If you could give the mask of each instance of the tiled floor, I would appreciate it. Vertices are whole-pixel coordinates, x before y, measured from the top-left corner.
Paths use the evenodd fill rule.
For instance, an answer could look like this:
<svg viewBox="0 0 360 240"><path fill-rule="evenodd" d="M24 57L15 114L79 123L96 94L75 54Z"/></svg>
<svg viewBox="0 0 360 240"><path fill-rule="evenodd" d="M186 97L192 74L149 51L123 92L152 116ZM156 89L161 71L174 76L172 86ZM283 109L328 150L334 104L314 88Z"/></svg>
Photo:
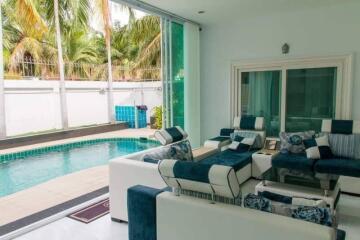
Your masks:
<svg viewBox="0 0 360 240"><path fill-rule="evenodd" d="M61 177L52 180L28 189L0 198L0 212L1 216L0 221L0 226L43 210L57 205L96 190L104 187L108 185L108 169L107 165L84 170ZM44 143L9 149L0 151L0 154L25 150L46 146L50 146L59 144L79 141L79 140L103 138L122 137L148 137L154 134L154 130L148 129L127 129L118 131L86 136L82 137ZM29 199L31 199L31 204L29 204Z"/></svg>
<svg viewBox="0 0 360 240"><path fill-rule="evenodd" d="M45 239L50 240L85 240L124 240L128 239L128 233L127 224L123 224L111 222L109 214L89 224L85 224L66 218L57 221L17 238L17 240L41 240ZM360 198L346 195L342 195L340 203L340 225L339 227L347 232L347 236L346 240L356 240L360 239ZM242 190L244 195L254 191L254 187L259 182L252 180L246 183Z"/></svg>

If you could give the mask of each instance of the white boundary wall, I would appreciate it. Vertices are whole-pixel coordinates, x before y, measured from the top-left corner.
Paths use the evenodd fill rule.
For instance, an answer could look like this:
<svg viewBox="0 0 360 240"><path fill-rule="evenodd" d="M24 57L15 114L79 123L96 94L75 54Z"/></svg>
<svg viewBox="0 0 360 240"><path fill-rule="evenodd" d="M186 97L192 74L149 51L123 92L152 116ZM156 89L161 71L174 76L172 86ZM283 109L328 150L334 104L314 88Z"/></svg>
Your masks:
<svg viewBox="0 0 360 240"><path fill-rule="evenodd" d="M57 129L61 129L60 101L59 92L59 81L29 80L5 80L5 101L6 123L7 135L11 136L28 133ZM107 94L106 90L107 86L107 82L84 81L66 81L66 85L69 125L70 127L74 127L108 123ZM114 105L147 105L148 109L148 121L149 123L150 113L152 108L162 105L162 84L160 80L156 82L114 82L113 86L114 90Z"/></svg>

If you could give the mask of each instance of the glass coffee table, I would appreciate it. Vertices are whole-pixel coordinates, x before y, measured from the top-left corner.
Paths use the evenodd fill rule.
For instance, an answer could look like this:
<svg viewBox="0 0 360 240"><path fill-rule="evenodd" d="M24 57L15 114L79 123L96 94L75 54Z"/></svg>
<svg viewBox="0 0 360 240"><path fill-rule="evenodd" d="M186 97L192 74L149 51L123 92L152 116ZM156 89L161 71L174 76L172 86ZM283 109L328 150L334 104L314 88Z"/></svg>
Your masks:
<svg viewBox="0 0 360 240"><path fill-rule="evenodd" d="M265 191L282 195L290 197L300 197L302 198L324 200L329 206L333 210L335 210L341 194L340 189L338 182L338 177L334 177L328 181L328 189L323 189L323 184L321 180L312 175L299 172L293 172L290 174L283 169L279 169L272 167L266 171L262 174L260 178L261 182L256 186L255 190L255 194L258 194L258 192L265 192Z"/></svg>

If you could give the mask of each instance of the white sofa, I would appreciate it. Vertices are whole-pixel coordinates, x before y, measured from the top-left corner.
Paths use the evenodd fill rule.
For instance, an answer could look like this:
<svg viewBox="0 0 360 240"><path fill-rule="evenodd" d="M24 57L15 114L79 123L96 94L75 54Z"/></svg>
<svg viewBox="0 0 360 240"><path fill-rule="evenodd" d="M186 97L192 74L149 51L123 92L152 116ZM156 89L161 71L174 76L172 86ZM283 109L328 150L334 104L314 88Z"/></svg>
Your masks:
<svg viewBox="0 0 360 240"><path fill-rule="evenodd" d="M128 222L127 203L127 189L136 185L141 185L161 189L167 186L158 172L158 165L142 161L142 159L145 154L153 152L163 148L162 146L156 148L150 149L136 153L111 160L109 164L109 176L110 211L111 217L114 221L121 221ZM217 149L205 148L200 149L195 149L193 153L195 161L199 160L218 151Z"/></svg>
<svg viewBox="0 0 360 240"><path fill-rule="evenodd" d="M177 196L169 192L165 192L158 195L156 199L156 210L157 240L220 240L229 240L238 239L257 240L261 239L274 240L332 240L336 239L335 230L332 228L291 218L259 211L221 203L210 204L208 200L195 198L183 195Z"/></svg>

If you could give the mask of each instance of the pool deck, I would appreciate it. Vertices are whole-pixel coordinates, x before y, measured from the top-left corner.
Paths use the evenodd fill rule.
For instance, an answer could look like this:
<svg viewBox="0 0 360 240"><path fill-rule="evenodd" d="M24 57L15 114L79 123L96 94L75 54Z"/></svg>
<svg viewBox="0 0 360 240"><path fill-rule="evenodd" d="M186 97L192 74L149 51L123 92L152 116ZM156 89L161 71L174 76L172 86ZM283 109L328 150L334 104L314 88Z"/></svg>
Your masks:
<svg viewBox="0 0 360 240"><path fill-rule="evenodd" d="M0 226L4 225L11 222L60 204L104 187L108 186L108 180L109 174L107 165L84 170L63 176L38 185L28 189L0 198ZM48 146L74 142L83 140L87 140L101 138L126 137L149 137L153 135L155 131L151 129L128 129L117 131L80 137L25 146L2 150L1 149L0 154L10 153Z"/></svg>

